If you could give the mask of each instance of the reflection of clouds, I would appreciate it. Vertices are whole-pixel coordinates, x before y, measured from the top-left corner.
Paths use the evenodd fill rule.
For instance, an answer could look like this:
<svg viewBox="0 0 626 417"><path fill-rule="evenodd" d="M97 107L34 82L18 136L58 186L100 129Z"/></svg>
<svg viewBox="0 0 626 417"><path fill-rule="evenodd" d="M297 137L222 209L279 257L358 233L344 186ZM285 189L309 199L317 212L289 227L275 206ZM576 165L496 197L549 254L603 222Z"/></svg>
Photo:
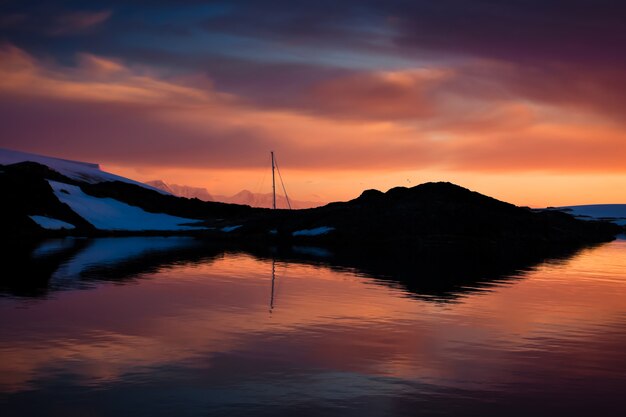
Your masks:
<svg viewBox="0 0 626 417"><path fill-rule="evenodd" d="M65 373L74 374L82 384L105 385L123 381L130 375L150 375L166 368L199 375L216 374L243 389L261 373L276 372L287 379L295 368L304 374L300 381L346 376L361 381L363 387L345 395L362 395L375 378L390 378L456 388L491 389L501 383L532 382L539 374L553 380L559 377L617 372L607 367L623 345L624 296L623 273L626 268L624 240L581 253L565 264L546 264L529 273L524 280L494 288L492 292L469 295L456 304L434 304L409 298L399 289L378 285L374 280L318 266L277 263L277 302L271 316L268 312L271 263L242 255L228 255L210 264L181 265L153 274L136 285L104 285L92 291L58 293L58 297L16 310L6 301L0 307L3 324L0 372L4 392L30 389L39 381ZM598 357L598 352L606 352L607 358Z"/></svg>

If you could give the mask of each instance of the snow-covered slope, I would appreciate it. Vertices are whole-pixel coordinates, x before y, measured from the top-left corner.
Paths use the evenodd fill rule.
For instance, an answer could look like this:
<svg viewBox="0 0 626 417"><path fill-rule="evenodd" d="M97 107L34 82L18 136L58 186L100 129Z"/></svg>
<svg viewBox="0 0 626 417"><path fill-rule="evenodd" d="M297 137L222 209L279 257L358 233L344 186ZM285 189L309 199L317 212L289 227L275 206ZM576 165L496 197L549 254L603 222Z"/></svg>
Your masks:
<svg viewBox="0 0 626 417"><path fill-rule="evenodd" d="M69 178L79 181L90 183L95 183L111 181L119 181L129 183L160 192L164 194L170 194L166 191L130 179L106 172L101 171L98 164L74 161L50 157L0 148L0 165L7 165L29 161L38 163L46 166L55 171Z"/></svg>
<svg viewBox="0 0 626 417"><path fill-rule="evenodd" d="M56 197L63 203L69 205L71 209L98 229L107 230L142 231L149 230L153 231L196 230L200 227L185 225L191 223L197 223L197 220L173 216L161 213L149 213L138 207L132 206L111 198L99 198L85 194L79 187L54 181L48 181L52 188Z"/></svg>
<svg viewBox="0 0 626 417"><path fill-rule="evenodd" d="M600 205L583 205L559 207L557 209L568 213L580 219L609 220L619 225L626 226L626 204L604 204Z"/></svg>

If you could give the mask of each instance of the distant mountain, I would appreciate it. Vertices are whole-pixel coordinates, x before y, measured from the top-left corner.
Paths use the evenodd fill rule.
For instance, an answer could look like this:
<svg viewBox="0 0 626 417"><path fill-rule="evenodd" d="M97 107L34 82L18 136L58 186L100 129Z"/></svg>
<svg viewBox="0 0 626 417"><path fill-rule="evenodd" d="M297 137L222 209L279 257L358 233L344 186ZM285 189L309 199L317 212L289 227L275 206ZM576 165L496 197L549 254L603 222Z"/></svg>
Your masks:
<svg viewBox="0 0 626 417"><path fill-rule="evenodd" d="M176 194L168 184L161 180L155 180L153 181L149 181L144 183L150 186L161 190L171 194L176 196Z"/></svg>
<svg viewBox="0 0 626 417"><path fill-rule="evenodd" d="M146 182L146 184L165 191L177 196L187 198L196 198L202 201L215 201L214 197L208 192L206 188L188 186L184 185L172 184L168 184L161 180L155 180L153 181Z"/></svg>
<svg viewBox="0 0 626 417"><path fill-rule="evenodd" d="M185 185L170 184L169 186L173 194L180 197L191 198L196 198L203 201L215 201L214 197L204 188L198 187L185 186Z"/></svg>
<svg viewBox="0 0 626 417"><path fill-rule="evenodd" d="M214 201L233 204L247 205L252 207L263 208L273 208L273 193L254 193L248 190L243 190L231 196L221 195L211 195L206 188L186 186L184 185L168 184L161 180L156 180L145 183L180 197L191 198L196 198L203 201ZM294 200L290 199L291 208L296 209L301 209L317 207L325 204L321 202ZM289 207L286 197L278 194L276 197L276 207L285 209Z"/></svg>
<svg viewBox="0 0 626 417"><path fill-rule="evenodd" d="M248 190L243 190L232 196L215 195L215 200L228 203L248 205L252 207L269 208L273 207L273 193L253 193ZM320 202L295 200L289 199L292 209L302 209L318 207L324 204ZM286 209L289 207L286 197L282 195L276 194L276 207Z"/></svg>

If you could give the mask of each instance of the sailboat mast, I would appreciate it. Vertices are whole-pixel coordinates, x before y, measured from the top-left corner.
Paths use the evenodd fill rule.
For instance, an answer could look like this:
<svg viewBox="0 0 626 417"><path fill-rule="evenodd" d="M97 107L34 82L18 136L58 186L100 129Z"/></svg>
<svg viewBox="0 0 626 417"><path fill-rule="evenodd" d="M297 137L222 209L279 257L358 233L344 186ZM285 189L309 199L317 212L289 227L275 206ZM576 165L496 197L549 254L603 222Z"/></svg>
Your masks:
<svg viewBox="0 0 626 417"><path fill-rule="evenodd" d="M275 172L275 168L274 153L275 152L271 151L272 175L272 179L273 197L273 209L276 209L276 201Z"/></svg>

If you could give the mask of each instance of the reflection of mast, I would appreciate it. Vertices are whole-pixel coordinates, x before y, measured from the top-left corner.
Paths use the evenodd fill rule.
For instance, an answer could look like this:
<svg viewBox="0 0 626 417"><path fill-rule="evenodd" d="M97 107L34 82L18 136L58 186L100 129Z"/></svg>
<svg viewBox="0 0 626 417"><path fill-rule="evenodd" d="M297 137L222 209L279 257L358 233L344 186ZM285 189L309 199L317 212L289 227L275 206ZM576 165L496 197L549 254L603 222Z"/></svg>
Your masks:
<svg viewBox="0 0 626 417"><path fill-rule="evenodd" d="M271 288L270 307L269 312L272 313L274 305L274 300L275 280L275 261L276 260L272 259L272 271Z"/></svg>

